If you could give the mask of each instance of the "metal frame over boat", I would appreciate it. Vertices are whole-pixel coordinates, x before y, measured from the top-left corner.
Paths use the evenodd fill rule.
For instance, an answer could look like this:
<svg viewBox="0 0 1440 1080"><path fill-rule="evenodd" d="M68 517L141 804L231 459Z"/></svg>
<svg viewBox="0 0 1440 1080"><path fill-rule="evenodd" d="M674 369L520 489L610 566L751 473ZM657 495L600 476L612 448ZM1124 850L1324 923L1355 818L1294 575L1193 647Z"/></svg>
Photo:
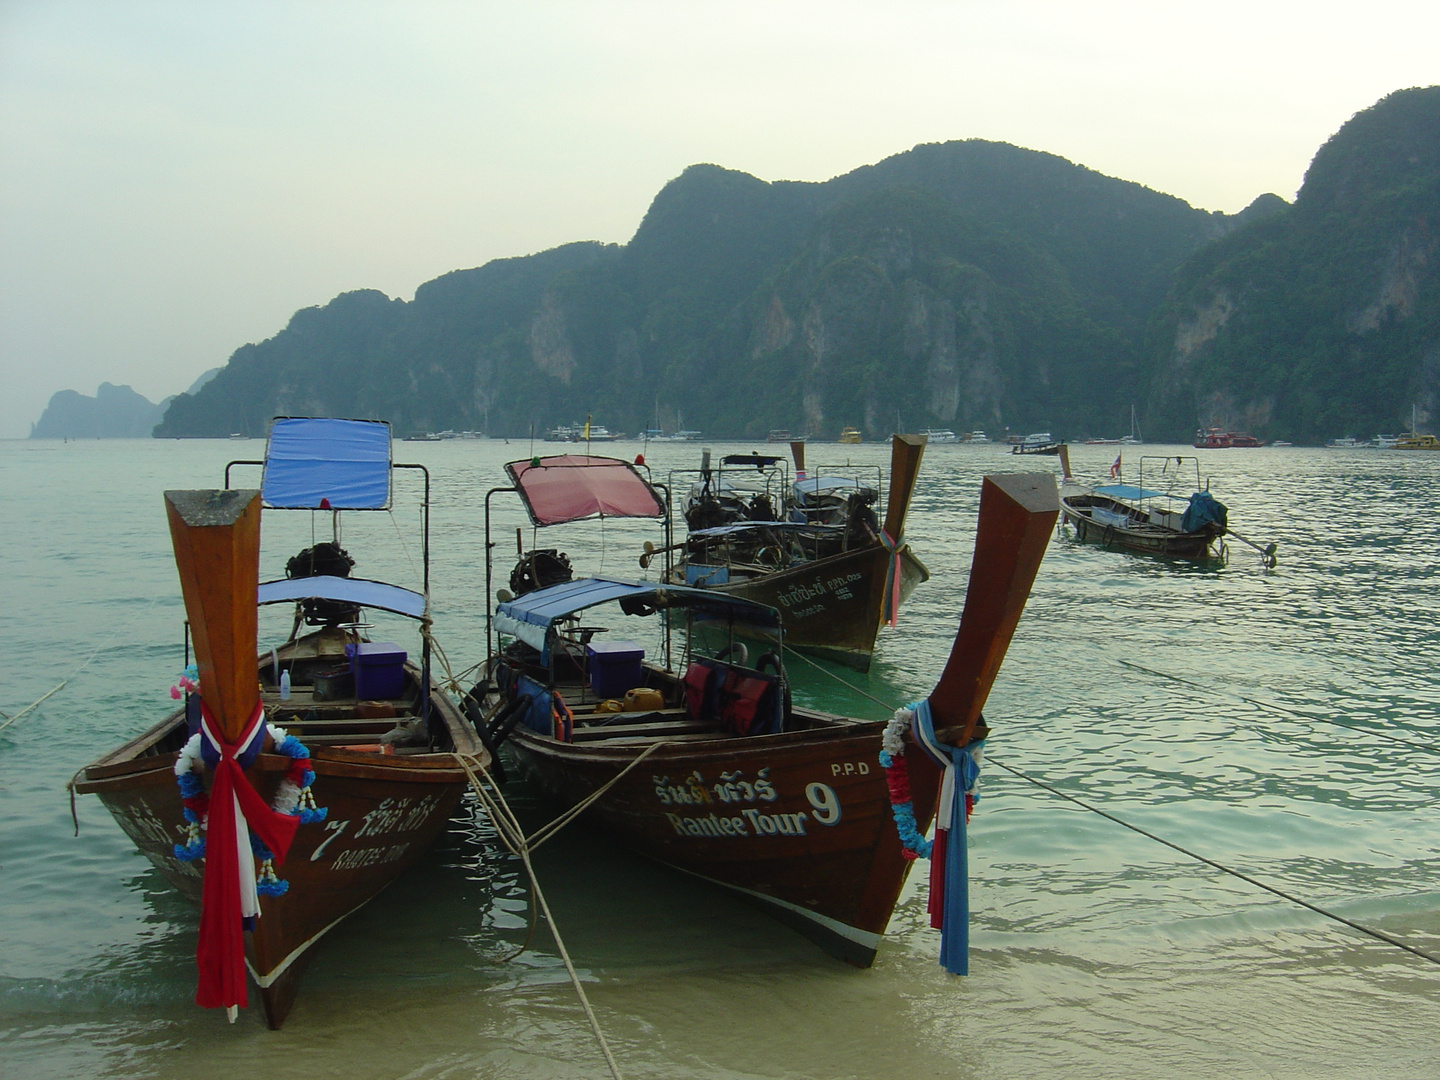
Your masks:
<svg viewBox="0 0 1440 1080"><path fill-rule="evenodd" d="M167 493L174 543L198 665L200 691L160 723L80 771L73 790L97 795L137 846L183 896L202 905L199 1004L230 1009L245 1004L244 969L258 985L268 1024L279 1029L292 1007L303 968L318 940L417 861L444 829L470 781L456 754L487 763L488 755L461 713L430 679L428 637L419 664L387 654L383 676L349 689L336 669L362 644L360 609L385 610L424 623L428 616L428 474L422 466L391 465L389 425L366 421L283 418L274 422L265 462L231 462L265 467L261 491L229 489L212 491ZM203 708L221 742L234 743L258 708L262 747L243 774L260 799L295 814L296 740L302 740L324 820L301 823L276 867L289 884L283 894L260 894L257 913L244 935L244 968L206 946L207 933L240 934L239 924L214 926L215 837L205 836L205 861L181 857L185 835L176 761L191 760L193 728ZM379 581L349 578L345 553L339 571L258 583L260 507L325 510L389 508L392 469L415 468L424 473L424 594ZM295 629L283 646L257 651L258 605L295 603ZM205 989L218 963L229 981L221 999ZM297 556L299 574L316 568L316 550ZM201 774L213 794L218 773L213 765ZM357 688L376 691L360 701Z"/></svg>
<svg viewBox="0 0 1440 1080"><path fill-rule="evenodd" d="M505 739L524 769L551 797L568 806L584 805L587 817L623 844L662 863L736 890L848 962L870 965L910 867L892 819L892 798L879 762L886 722L855 719L792 706L781 659L781 612L728 592L657 583L582 578L501 601L493 617L496 640L484 681L466 703L493 744ZM988 732L980 713L1026 601L1058 511L1053 476L1028 474L984 479L974 561L959 629L946 668L928 702L937 738L951 747L974 749ZM615 603L624 615L666 618L664 657L671 657L668 626L700 614L710 627L765 626L775 635L775 652L751 664L731 632L715 656L703 656L692 626L680 664L648 662L633 649L597 649L595 607ZM910 757L914 821L922 833L936 811L937 767L918 751Z"/></svg>

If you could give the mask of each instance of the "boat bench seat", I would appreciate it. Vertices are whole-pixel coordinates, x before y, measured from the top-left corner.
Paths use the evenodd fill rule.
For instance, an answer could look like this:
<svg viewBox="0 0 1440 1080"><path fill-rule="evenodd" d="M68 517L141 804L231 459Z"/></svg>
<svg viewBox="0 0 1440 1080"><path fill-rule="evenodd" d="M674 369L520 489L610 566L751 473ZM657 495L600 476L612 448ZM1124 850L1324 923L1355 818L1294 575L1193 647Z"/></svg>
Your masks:
<svg viewBox="0 0 1440 1080"><path fill-rule="evenodd" d="M1099 507L1090 507L1091 518L1100 523L1114 527L1125 527L1131 524L1131 519L1128 515Z"/></svg>
<svg viewBox="0 0 1440 1080"><path fill-rule="evenodd" d="M718 731L712 727L706 731L670 734L658 733L648 733L641 735L628 735L614 738L613 742L617 744L638 744L650 742L679 742L712 740L726 737L726 733Z"/></svg>

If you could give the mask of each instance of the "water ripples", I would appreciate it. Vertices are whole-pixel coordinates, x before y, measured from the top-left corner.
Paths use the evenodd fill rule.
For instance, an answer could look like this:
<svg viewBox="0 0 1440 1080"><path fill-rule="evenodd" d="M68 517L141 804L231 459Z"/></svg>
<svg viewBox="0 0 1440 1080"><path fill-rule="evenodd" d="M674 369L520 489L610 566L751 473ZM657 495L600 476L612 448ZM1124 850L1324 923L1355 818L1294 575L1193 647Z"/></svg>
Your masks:
<svg viewBox="0 0 1440 1080"><path fill-rule="evenodd" d="M1243 536L1280 545L1276 570L1233 538L1225 565L1172 564L1055 539L985 713L995 731L971 833L972 976L957 981L937 969L921 871L912 877L874 969L849 970L731 896L628 856L577 825L537 853L540 878L626 1075L659 1077L1096 1076L1426 1077L1440 1074L1440 980L1436 969L1085 811L998 767L1001 762L1166 839L1422 948L1440 952L1440 865L1432 747L1440 722L1437 455L1294 450L1200 452L1214 492ZM214 485L235 446L141 442L52 449L0 444L0 464L19 511L5 514L7 623L0 625L0 707L12 715L68 677L66 687L0 735L1 897L7 935L0 971L0 1053L9 1076L209 1076L240 1069L376 1077L593 1077L604 1070L544 925L524 950L530 907L523 869L472 805L426 861L346 924L318 952L288 1031L275 1038L250 1014L232 1030L190 1005L194 919L92 799L80 799L81 838L72 838L64 784L78 766L154 721L181 666L179 605L159 491ZM882 638L871 675L793 663L796 701L872 718L928 692L948 653L964 595L982 474L1055 468L988 448L929 448L906 535L933 574ZM529 448L468 442L397 445L397 460L426 460L435 482L432 583L437 633L458 670L484 652L484 491L502 484L499 464ZM420 584L402 481L394 515L353 515L344 535L364 574ZM524 540L565 549L581 571L639 576L638 545L654 534L609 521ZM267 516L262 557L267 575L316 536L308 514ZM651 446L657 478L696 464L697 446ZM496 586L507 579L518 506L496 523ZM882 447L811 448L812 460L884 461ZM1114 453L1074 447L1077 475L1104 477ZM536 826L548 815L522 785L510 785L519 813ZM83 528L50 494L57 490L86 499Z"/></svg>

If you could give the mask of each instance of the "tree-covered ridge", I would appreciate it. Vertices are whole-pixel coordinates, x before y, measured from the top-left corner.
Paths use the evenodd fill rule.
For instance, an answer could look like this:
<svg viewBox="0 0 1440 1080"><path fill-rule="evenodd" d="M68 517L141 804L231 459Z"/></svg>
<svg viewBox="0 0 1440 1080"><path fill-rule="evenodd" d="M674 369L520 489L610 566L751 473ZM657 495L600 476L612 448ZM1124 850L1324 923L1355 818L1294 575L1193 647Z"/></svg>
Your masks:
<svg viewBox="0 0 1440 1080"><path fill-rule="evenodd" d="M1358 115L1319 150L1293 207L1241 226L1234 234L1200 250L1182 269L1158 317L1150 348L1155 365L1153 415L1173 430L1187 422L1251 428L1269 437L1311 442L1341 435L1360 436L1409 428L1413 405L1432 415L1440 382L1440 122L1440 88L1399 91Z"/></svg>
<svg viewBox="0 0 1440 1080"><path fill-rule="evenodd" d="M1044 430L1072 438L1124 432L1134 403L1151 438L1185 438L1200 423L1251 428L1264 437L1309 441L1400 426L1396 417L1425 386L1435 338L1436 90L1397 93L1356 118L1318 153L1295 207L1268 194L1234 217L1203 212L1182 201L1039 152L980 140L925 145L822 183L768 182L714 165L694 165L660 191L628 245L582 243L447 274L421 286L409 303L364 290L299 313L271 340L239 349L214 383L173 403L157 435L259 434L273 415L306 413L383 417L400 430L480 429L513 436L590 416L614 429L697 427L717 437L761 436L773 426L827 437L852 424L876 438L898 426Z"/></svg>

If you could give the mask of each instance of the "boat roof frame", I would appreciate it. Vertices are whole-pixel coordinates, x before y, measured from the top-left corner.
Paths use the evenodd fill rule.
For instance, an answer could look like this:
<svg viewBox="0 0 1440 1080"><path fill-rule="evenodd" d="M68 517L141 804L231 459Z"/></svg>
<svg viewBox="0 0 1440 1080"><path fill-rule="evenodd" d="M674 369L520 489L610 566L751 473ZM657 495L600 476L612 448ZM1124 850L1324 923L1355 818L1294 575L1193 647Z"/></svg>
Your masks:
<svg viewBox="0 0 1440 1080"><path fill-rule="evenodd" d="M493 580L495 543L492 537L492 498L497 494L512 493L519 497L534 530L554 524L570 524L590 518L573 518L563 522L542 523L538 521L511 466L519 462L509 462L503 467L512 481L510 485L491 488L486 491L484 502L485 532L485 582L486 650L487 658L494 658L498 653L495 623L497 597ZM618 515L622 517L638 516L641 520L656 520L661 526L662 544L656 554L664 553L662 580L668 577L672 569L673 539L670 489L666 485L655 482L642 458L631 464L622 459L586 454L584 458L623 464L655 494L663 507L663 513L652 519L647 515ZM522 527L517 527L517 543L524 549L521 540ZM537 455L529 459L519 459L528 463L544 459ZM610 515L601 513L593 516L603 519ZM572 457L576 455L548 455L552 457ZM667 662L670 651L667 632ZM575 468L587 467L576 464ZM639 475L643 468L645 476Z"/></svg>
<svg viewBox="0 0 1440 1080"><path fill-rule="evenodd" d="M605 576L593 576L571 580L498 603L495 610L495 633L517 638L541 652L542 662L549 666L551 659L550 641L557 626L584 611L604 604L634 601L652 608L651 612L680 610L691 616L695 611L714 617L726 617L732 626L738 620L774 632L776 642L783 646L783 624L778 609L720 591L656 582L643 582ZM671 652L667 644L667 663Z"/></svg>

